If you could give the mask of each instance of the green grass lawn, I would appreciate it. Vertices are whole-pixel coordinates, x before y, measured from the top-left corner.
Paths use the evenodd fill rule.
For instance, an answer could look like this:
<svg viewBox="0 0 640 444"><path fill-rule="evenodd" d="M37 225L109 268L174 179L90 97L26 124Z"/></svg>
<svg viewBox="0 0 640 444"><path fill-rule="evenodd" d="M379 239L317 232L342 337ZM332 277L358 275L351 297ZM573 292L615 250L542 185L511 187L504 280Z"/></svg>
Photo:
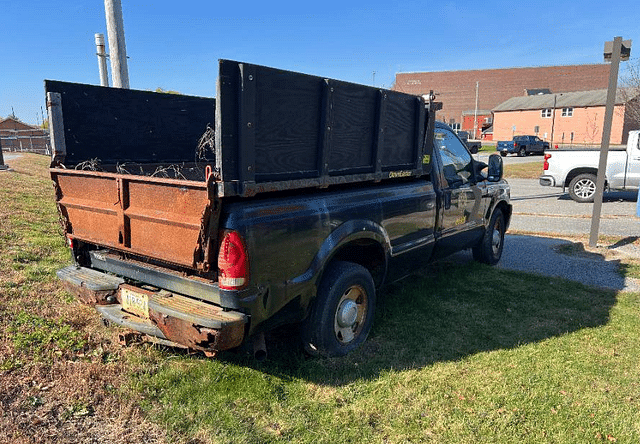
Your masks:
<svg viewBox="0 0 640 444"><path fill-rule="evenodd" d="M279 329L267 335L269 359L257 363L245 351L224 353L213 359L149 345L118 346L117 330L100 327L96 313L71 299L55 279L55 269L67 262L68 254L59 233L52 188L46 174L46 159L31 156L12 173L0 175L0 406L0 442L57 442L56 436L74 429L79 441L116 425L120 442L235 443L366 443L477 443L638 443L640 434L640 293L603 291L560 279L502 270L474 263L440 262L382 291L372 334L362 348L344 359L322 359L306 357L297 342L296 326ZM637 273L637 264L622 262L628 273Z"/></svg>
<svg viewBox="0 0 640 444"><path fill-rule="evenodd" d="M504 177L507 179L511 178L532 179L538 179L543 173L542 159L540 157L540 160L535 162L518 163L510 164L504 164Z"/></svg>

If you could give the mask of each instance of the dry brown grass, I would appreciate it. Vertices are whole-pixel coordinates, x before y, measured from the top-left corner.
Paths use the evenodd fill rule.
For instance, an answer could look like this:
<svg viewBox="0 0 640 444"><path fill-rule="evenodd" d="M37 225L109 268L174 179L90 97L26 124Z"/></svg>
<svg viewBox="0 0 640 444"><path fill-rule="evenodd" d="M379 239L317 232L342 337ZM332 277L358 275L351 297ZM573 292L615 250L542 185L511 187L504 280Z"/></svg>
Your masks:
<svg viewBox="0 0 640 444"><path fill-rule="evenodd" d="M60 232L47 168L48 158L35 155L25 155L8 163L14 171L0 173L0 443L111 443L134 442L157 443L167 442L165 434L158 426L147 422L138 407L137 400L126 387L132 373L146 361L140 356L145 350L122 349L117 341L116 332L102 328L93 309L81 305L63 291L55 276L55 270L69 261Z"/></svg>

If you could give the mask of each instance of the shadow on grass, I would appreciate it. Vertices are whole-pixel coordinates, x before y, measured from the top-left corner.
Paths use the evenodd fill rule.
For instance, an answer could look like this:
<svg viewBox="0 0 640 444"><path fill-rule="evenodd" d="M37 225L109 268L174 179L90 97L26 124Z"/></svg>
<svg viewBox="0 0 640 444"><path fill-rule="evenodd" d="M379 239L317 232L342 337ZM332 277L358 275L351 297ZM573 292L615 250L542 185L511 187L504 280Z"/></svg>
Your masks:
<svg viewBox="0 0 640 444"><path fill-rule="evenodd" d="M312 358L305 355L299 344L297 326L278 329L267 335L269 358L264 362L258 362L244 354L223 353L220 357L223 361L251 368L286 379L301 379L321 384L342 385L360 379L372 379L387 371L413 369L418 369L440 362L456 361L477 353L518 347L577 331L585 328L601 326L608 322L610 310L616 300L614 291L601 290L561 279L497 269L472 262L463 264L453 260L436 262L419 274L387 287L380 292L374 327L368 339L360 349L346 357L336 359Z"/></svg>

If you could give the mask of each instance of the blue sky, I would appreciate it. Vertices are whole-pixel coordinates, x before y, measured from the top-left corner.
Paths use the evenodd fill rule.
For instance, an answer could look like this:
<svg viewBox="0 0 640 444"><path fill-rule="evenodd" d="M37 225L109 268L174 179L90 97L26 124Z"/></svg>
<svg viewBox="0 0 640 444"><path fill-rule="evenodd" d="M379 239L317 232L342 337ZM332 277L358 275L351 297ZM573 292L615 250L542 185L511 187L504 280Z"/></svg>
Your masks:
<svg viewBox="0 0 640 444"><path fill-rule="evenodd" d="M461 1L303 1L296 2L260 1L122 1L131 88L153 90L159 87L193 95L214 97L218 58L249 62L359 83L372 84L375 76L375 86L391 87L397 72L475 69L573 64L601 63L604 42L619 35L634 41L637 47L632 49L632 63L637 63L640 55L640 8L632 1L510 1L479 2ZM92 84L100 84L93 34L106 32L104 1L0 0L0 118L13 112L26 123L39 123L45 106L43 84L44 78Z"/></svg>

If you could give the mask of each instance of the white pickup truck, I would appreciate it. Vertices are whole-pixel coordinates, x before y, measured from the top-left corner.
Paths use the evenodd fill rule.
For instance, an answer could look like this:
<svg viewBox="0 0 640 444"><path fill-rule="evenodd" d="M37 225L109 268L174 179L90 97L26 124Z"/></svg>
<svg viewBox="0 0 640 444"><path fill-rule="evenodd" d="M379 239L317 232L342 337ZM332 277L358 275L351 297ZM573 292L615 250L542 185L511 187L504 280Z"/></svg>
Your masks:
<svg viewBox="0 0 640 444"><path fill-rule="evenodd" d="M596 191L596 180L599 164L600 150L595 148L580 150L571 149L551 150L546 152L544 160L544 173L539 179L540 185L568 188L569 196L577 202L592 202ZM640 181L640 150L639 141L640 131L630 131L626 149L609 149L605 174L605 190L638 190Z"/></svg>

